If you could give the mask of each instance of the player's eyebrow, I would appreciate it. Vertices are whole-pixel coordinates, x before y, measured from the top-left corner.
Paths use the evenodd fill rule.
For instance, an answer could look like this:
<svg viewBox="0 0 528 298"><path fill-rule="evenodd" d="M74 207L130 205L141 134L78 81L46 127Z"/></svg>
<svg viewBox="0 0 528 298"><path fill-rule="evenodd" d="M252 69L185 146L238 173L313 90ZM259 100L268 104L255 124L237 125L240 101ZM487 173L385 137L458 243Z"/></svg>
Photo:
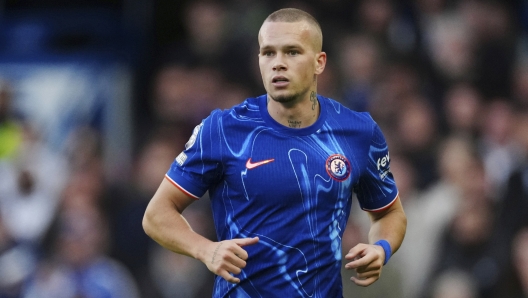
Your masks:
<svg viewBox="0 0 528 298"><path fill-rule="evenodd" d="M266 45L259 48L260 51L269 50L275 49L276 48L270 45Z"/></svg>
<svg viewBox="0 0 528 298"><path fill-rule="evenodd" d="M301 45L297 44L289 44L287 45L283 45L278 47L270 45L265 45L259 48L260 51L272 50L276 50L277 48L281 50L301 49L303 49L303 47Z"/></svg>
<svg viewBox="0 0 528 298"><path fill-rule="evenodd" d="M304 48L300 45L295 44L291 45L286 45L281 48L281 49L286 50L288 50L295 49L300 50Z"/></svg>

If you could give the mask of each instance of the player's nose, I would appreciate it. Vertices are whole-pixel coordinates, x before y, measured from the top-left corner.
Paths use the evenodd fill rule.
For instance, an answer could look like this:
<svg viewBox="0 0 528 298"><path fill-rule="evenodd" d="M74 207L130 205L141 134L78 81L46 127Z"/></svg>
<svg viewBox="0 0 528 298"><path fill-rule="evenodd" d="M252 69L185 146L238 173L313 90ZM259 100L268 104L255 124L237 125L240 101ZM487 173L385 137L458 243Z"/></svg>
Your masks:
<svg viewBox="0 0 528 298"><path fill-rule="evenodd" d="M273 69L273 71L286 70L287 68L286 64L283 59L282 56L283 55L277 55L277 56L274 60L272 65Z"/></svg>

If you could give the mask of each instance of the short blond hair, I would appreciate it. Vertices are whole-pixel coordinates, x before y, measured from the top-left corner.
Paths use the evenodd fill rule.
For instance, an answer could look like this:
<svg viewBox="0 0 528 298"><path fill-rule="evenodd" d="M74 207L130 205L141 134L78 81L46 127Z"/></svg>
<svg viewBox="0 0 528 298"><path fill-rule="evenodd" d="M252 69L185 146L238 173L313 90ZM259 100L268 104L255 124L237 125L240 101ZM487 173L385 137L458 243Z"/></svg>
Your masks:
<svg viewBox="0 0 528 298"><path fill-rule="evenodd" d="M316 29L316 49L321 52L322 48L322 42L323 40L321 27L318 21L310 14L302 10L294 8L285 8L276 11L270 14L263 22L287 22L289 23L305 21L311 25Z"/></svg>

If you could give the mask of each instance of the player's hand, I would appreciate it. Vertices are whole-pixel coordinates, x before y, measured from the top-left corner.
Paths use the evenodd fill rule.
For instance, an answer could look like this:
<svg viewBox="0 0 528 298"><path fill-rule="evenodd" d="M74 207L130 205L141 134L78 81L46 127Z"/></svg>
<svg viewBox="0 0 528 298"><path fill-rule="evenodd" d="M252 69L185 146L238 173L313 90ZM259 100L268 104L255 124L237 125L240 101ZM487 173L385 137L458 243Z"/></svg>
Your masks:
<svg viewBox="0 0 528 298"><path fill-rule="evenodd" d="M351 280L357 285L366 287L377 281L380 277L385 257L385 253L382 247L378 245L373 245L360 243L351 249L345 257L345 259L350 261L344 267L349 270L354 269L357 273L356 277L351 277Z"/></svg>
<svg viewBox="0 0 528 298"><path fill-rule="evenodd" d="M255 244L260 240L257 236L252 238L243 238L226 240L219 242L213 242L208 248L208 257L205 262L208 269L215 274L220 276L230 283L239 283L240 279L231 275L234 274L240 274L243 268L245 268L248 257L248 253L242 247Z"/></svg>

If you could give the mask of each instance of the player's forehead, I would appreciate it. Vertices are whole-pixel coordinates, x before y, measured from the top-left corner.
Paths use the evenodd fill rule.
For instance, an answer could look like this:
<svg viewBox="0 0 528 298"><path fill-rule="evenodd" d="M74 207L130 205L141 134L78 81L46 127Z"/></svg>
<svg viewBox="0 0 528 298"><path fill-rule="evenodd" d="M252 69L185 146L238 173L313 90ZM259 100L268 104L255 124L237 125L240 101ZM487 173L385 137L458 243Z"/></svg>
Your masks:
<svg viewBox="0 0 528 298"><path fill-rule="evenodd" d="M291 22L283 22L266 21L263 24L259 32L258 39L260 47L278 46L286 43L309 44L313 44L317 36L317 32L314 26L305 21Z"/></svg>

